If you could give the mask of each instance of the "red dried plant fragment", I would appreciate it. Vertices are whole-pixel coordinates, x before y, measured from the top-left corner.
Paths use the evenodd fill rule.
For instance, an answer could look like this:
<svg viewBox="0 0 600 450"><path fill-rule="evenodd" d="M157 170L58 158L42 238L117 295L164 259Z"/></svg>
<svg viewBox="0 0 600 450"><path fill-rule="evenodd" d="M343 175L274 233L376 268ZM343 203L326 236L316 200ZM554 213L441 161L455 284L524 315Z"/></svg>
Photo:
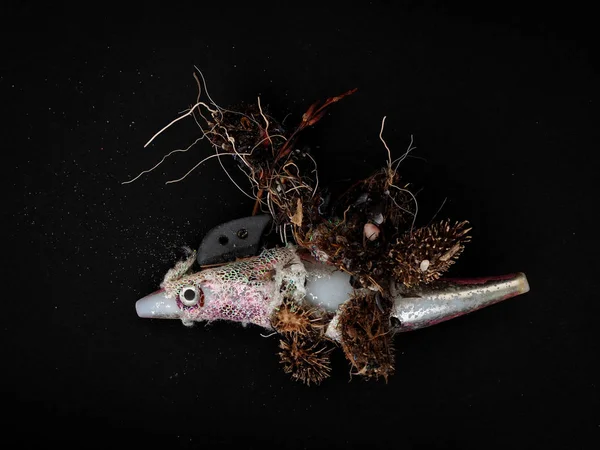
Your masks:
<svg viewBox="0 0 600 450"><path fill-rule="evenodd" d="M325 109L332 104L337 102L347 96L351 95L357 91L357 88L353 88L340 95L327 98L323 104L318 108L319 102L313 103L303 115L301 122L282 148L280 150L275 160L275 162L288 155L292 148L292 144L297 134L305 128L313 125L323 118L325 114Z"/></svg>

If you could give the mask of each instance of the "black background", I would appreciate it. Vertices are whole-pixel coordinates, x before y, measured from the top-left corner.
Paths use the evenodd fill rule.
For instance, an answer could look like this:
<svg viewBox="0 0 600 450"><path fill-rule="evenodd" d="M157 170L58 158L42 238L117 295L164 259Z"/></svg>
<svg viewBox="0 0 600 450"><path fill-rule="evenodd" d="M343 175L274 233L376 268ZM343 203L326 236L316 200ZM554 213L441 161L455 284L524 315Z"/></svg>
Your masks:
<svg viewBox="0 0 600 450"><path fill-rule="evenodd" d="M575 4L483 7L372 1L326 8L320 4L196 3L193 8L172 3L109 10L97 3L76 8L27 4L3 10L3 59L0 65L0 90L5 114L3 164L8 249L4 272L8 279L2 301L2 392L5 438L14 445L66 442L85 448L112 445L209 447L214 444L274 448L596 448L600 434L598 405L597 182L598 65L595 56L593 15ZM403 154L413 134L417 151L401 165L403 177L421 191L418 223L426 224L447 197L439 216L472 222L474 238L451 274L480 276L526 271L532 292L463 318L397 337L397 373L386 383L352 379L341 351L334 355L334 376L316 388L294 383L278 366L276 338L261 338L261 329L224 323L186 328L180 322L141 320L135 314L134 301L154 290L185 244L196 248L205 232L219 223L249 214L254 203L236 190L213 159L181 183L166 185L212 151L205 143L171 158L157 170L128 186L120 183L157 163L166 152L189 145L199 135L191 121L177 124L144 150L146 140L196 100L193 64L203 69L211 96L222 106L261 99L273 115L293 125L311 103L356 87L358 92L332 107L327 117L303 137L315 150L322 183L365 176L385 163L386 153L378 138L382 117L387 115L385 137L396 156Z"/></svg>

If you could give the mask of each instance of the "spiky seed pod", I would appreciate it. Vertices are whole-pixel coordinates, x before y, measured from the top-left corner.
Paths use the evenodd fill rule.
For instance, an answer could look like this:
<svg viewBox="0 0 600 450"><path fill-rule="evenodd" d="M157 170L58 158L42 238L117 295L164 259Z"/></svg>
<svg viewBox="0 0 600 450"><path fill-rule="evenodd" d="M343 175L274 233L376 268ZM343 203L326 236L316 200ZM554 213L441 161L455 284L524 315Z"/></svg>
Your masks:
<svg viewBox="0 0 600 450"><path fill-rule="evenodd" d="M467 221L452 223L448 220L415 230L411 233L407 233L397 240L390 252L390 256L394 260L395 266L393 270L394 278L408 287L422 283L428 283L437 279L451 266L462 252L465 244L471 239L468 233L471 229Z"/></svg>
<svg viewBox="0 0 600 450"><path fill-rule="evenodd" d="M292 378L308 385L312 383L317 385L330 376L331 369L330 364L330 353L332 349L327 347L323 342L312 342L303 338L296 333L291 333L290 335L280 340L280 347L282 351L279 353L280 361L284 366L284 372L291 374Z"/></svg>
<svg viewBox="0 0 600 450"><path fill-rule="evenodd" d="M382 377L387 381L388 377L394 373L394 353L392 332L389 319L392 306L392 302L384 298L378 293L365 289L355 291L350 300L344 305L339 317L338 328L341 333L341 345L348 360L355 370L354 374L361 375L368 379Z"/></svg>
<svg viewBox="0 0 600 450"><path fill-rule="evenodd" d="M306 336L311 335L318 336L322 335L328 322L327 318L322 311L304 304L299 304L291 300L284 299L280 307L275 310L271 319L271 324L276 331L283 334L292 333L296 333L301 336Z"/></svg>

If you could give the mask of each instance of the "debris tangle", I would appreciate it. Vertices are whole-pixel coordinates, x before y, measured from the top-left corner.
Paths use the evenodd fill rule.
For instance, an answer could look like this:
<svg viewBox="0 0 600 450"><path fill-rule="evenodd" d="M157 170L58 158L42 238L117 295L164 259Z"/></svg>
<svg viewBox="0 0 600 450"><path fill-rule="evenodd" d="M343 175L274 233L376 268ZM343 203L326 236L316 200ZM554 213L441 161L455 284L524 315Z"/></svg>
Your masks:
<svg viewBox="0 0 600 450"><path fill-rule="evenodd" d="M153 167L123 184L131 183L155 169L174 153L188 151L202 139L209 142L215 153L203 158L183 176L167 183L181 182L209 159L217 158L223 170L238 189L255 202L251 214L266 213L273 217L275 236L280 236L280 243L295 244L301 257L318 261L351 275L353 296L340 307L337 316L285 298L270 318L271 327L280 335L280 361L293 378L308 384L318 384L330 375L329 354L332 348L328 328L334 327L354 374L368 379L387 378L394 372L393 331L390 324L392 304L389 286L394 283L410 287L435 281L453 265L470 239L468 222L444 220L421 227L417 225L419 205L411 186L399 174L400 165L415 149L413 135L406 151L396 159L384 138L386 116L381 121L379 138L386 152L386 162L380 170L356 182L337 198L332 199L320 183L316 155L300 142L302 131L318 123L333 104L355 93L355 88L310 105L297 124L289 128L272 116L260 97L253 103L224 108L216 104L209 95L203 74L196 68L194 75L198 88L197 100L191 107L156 133L144 147L154 142L160 135L183 119L193 118L201 134L189 148L171 151ZM222 156L231 157L249 182L246 190L236 182L223 165Z"/></svg>

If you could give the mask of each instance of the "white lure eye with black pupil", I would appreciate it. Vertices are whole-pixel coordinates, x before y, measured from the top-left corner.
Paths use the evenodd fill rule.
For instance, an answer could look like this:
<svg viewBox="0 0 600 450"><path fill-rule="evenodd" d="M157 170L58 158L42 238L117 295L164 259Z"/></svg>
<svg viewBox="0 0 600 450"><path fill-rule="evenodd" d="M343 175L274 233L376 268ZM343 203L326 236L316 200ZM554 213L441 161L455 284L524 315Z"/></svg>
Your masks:
<svg viewBox="0 0 600 450"><path fill-rule="evenodd" d="M193 285L189 285L182 288L179 295L179 298L182 303L187 306L193 306L197 304L200 298L200 293L197 287Z"/></svg>

